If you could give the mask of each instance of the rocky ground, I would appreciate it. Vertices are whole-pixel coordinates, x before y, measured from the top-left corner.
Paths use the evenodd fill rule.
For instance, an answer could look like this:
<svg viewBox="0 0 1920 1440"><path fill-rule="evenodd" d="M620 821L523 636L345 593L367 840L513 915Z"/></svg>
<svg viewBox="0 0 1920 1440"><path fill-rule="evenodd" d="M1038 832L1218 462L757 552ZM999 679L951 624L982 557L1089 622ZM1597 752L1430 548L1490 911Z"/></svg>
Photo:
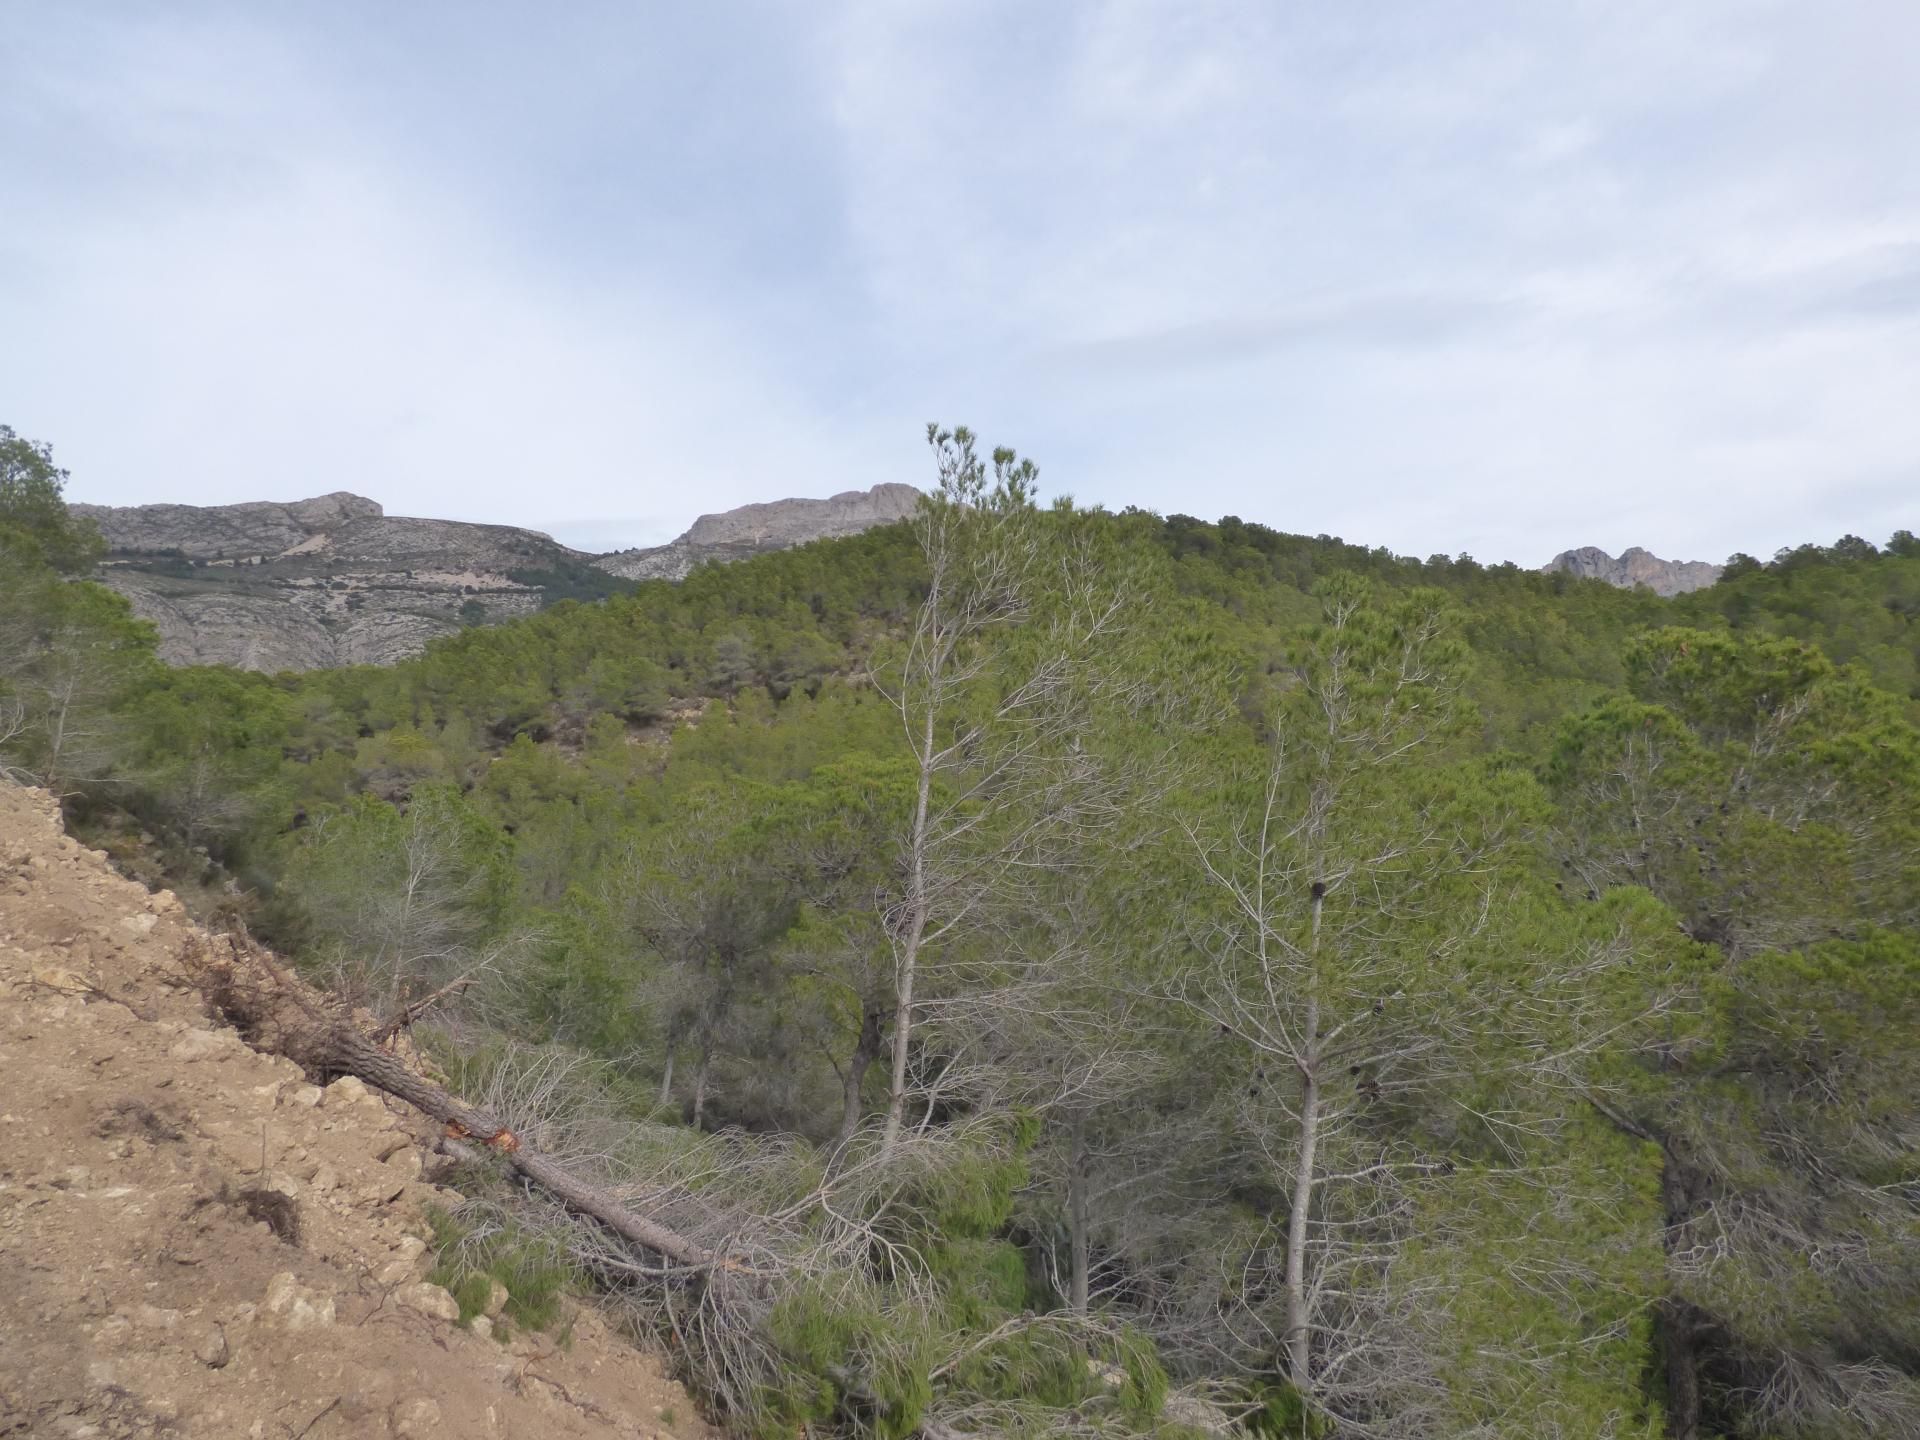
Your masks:
<svg viewBox="0 0 1920 1440"><path fill-rule="evenodd" d="M180 960L201 937L171 894L149 894L64 834L49 796L0 785L0 1436L308 1437L448 1436L691 1437L710 1434L656 1360L617 1337L584 1305L574 1315L566 1343L525 1331L503 1340L483 1317L462 1328L452 1296L429 1282L424 1206L453 1198L422 1175L432 1137L420 1117L349 1078L319 1089L289 1061L255 1052L237 1034L211 1021Z"/></svg>

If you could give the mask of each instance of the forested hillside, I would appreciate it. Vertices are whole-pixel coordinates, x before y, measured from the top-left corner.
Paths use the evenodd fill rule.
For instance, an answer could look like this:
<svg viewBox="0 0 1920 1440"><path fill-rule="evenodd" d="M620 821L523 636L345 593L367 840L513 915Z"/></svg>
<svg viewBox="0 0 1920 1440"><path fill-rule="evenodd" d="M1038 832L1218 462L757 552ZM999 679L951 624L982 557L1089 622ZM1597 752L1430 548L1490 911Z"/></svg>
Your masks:
<svg viewBox="0 0 1920 1440"><path fill-rule="evenodd" d="M1237 1426L1277 1436L1889 1436L1920 1433L1920 550L1912 534L1733 559L1719 584L1675 599L1460 557L1419 560L1254 525L1043 504L1032 467L961 432L931 434L934 494L914 520L451 636L408 663L275 677L159 666L150 634L86 575L99 547L65 512L50 453L5 431L0 452L0 767L61 792L73 818L134 874L167 880L421 1040L455 1083L726 1263L692 1269L623 1247L493 1173L468 1177L484 1198L445 1225L450 1264L542 1264L618 1299L638 1325L672 1338L689 1383L745 1434L1194 1434Z"/></svg>

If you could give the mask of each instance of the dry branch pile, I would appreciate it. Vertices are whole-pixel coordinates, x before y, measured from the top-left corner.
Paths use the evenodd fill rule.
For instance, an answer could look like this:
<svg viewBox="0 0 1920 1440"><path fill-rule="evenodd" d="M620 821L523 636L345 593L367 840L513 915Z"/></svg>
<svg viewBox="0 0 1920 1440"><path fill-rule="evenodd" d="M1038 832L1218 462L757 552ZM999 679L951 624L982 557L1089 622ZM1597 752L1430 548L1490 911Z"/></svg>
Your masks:
<svg viewBox="0 0 1920 1440"><path fill-rule="evenodd" d="M486 1188L457 1217L470 1237L507 1232L538 1235L601 1286L637 1332L672 1336L687 1378L718 1408L751 1425L792 1421L829 1383L842 1410L859 1408L890 1433L989 1434L1003 1430L1014 1415L948 1388L951 1375L979 1346L948 1324L939 1281L913 1217L964 1195L1009 1154L1005 1128L986 1123L903 1137L888 1151L875 1129L829 1155L796 1140L731 1133L709 1134L634 1119L602 1064L563 1050L513 1045L466 1070L468 1100L428 1077L406 1036L383 1036L376 1019L314 989L244 935L196 942L185 960L191 979L217 1011L258 1048L287 1056L320 1081L350 1074L414 1106L446 1127L445 1152L519 1182ZM1073 1353L1117 1354L1117 1333L1093 1320L1054 1316L1049 1322ZM1117 1401L1079 1416L1074 1434L1125 1431ZM809 1325L831 1331L830 1353L807 1358Z"/></svg>

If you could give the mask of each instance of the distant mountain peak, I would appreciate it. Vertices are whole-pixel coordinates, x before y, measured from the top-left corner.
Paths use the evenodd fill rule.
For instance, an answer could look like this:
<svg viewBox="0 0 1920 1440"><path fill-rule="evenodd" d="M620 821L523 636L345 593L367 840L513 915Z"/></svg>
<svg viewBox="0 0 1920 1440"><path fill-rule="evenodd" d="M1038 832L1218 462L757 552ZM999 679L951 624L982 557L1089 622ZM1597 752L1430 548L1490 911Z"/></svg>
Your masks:
<svg viewBox="0 0 1920 1440"><path fill-rule="evenodd" d="M1599 547L1587 546L1563 551L1540 569L1545 573L1567 573L1582 578L1600 579L1619 588L1645 587L1664 597L1682 594L1716 583L1724 567L1701 561L1672 561L1659 558L1640 546L1629 547L1617 558Z"/></svg>
<svg viewBox="0 0 1920 1440"><path fill-rule="evenodd" d="M681 579L707 560L736 560L765 551L787 548L819 539L855 534L909 517L917 506L922 493L910 484L882 483L864 491L851 490L823 499L793 498L749 504L721 513L701 515L685 533L665 545L616 553L594 561L603 569L627 579Z"/></svg>

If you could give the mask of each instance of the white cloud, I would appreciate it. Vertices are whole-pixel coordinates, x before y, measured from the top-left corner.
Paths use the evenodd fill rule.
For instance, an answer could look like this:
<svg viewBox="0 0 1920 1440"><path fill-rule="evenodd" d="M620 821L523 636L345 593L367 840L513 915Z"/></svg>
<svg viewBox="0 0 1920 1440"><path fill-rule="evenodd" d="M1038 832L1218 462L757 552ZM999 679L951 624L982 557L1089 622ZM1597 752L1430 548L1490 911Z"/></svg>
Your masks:
<svg viewBox="0 0 1920 1440"><path fill-rule="evenodd" d="M711 7L658 26L582 14L551 28L469 23L465 7L391 23L348 9L284 18L249 8L191 22L143 11L45 12L13 35L22 84L0 99L9 226L0 237L0 419L55 443L81 498L234 500L353 487L403 510L528 524L611 546L667 537L703 510L921 475L920 421L959 419L1038 454L1050 484L1091 499L1246 518L1373 543L1535 562L1568 543L1633 544L1703 558L1915 522L1901 485L1920 480L1920 411L1906 394L1920 351L1920 188L1905 154L1920 113L1904 57L1920 39L1920 9L1896 0L1843 0L1817 14L1780 0L1586 0L1569 6L1424 4L1292 11L1253 1L896 5L875 1L808 10L813 26Z"/></svg>
<svg viewBox="0 0 1920 1440"><path fill-rule="evenodd" d="M828 435L730 325L730 317L643 275L611 291L520 267L495 244L480 216L424 176L387 173L377 147L343 127L314 145L288 124L263 86L310 98L310 78L286 57L224 37L217 48L266 80L226 92L192 69L144 82L136 65L60 95L66 107L146 156L206 153L208 129L229 149L221 164L247 180L126 203L124 192L76 225L49 222L12 240L44 282L33 295L10 297L18 330L38 336L30 367L11 355L6 388L22 429L56 438L80 499L225 502L349 488L379 497L390 510L563 528L586 540L574 521L610 513L656 517L657 536L620 534L619 543L672 535L688 511L744 503L779 485L882 476L877 453L858 432ZM157 134L142 125L149 111L163 118Z"/></svg>

